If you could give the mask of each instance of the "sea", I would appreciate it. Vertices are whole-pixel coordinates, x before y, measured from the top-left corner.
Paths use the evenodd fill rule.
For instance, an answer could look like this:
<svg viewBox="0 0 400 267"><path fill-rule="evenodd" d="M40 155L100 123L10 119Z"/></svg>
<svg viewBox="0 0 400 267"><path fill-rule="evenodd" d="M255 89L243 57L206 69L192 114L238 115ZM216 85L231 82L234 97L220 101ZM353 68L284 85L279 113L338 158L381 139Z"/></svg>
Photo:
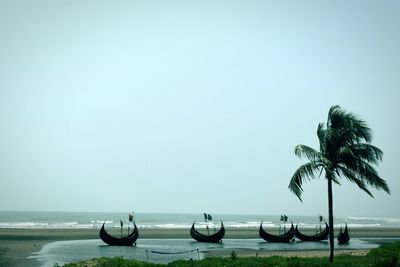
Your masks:
<svg viewBox="0 0 400 267"><path fill-rule="evenodd" d="M138 228L185 229L189 229L194 221L196 221L196 228L201 228L214 223L218 226L222 219L225 226L231 228L258 228L262 220L263 226L271 228L279 228L282 224L281 215L245 215L223 214L212 214L212 221L205 222L203 214L185 214L163 213L138 213L128 212L124 213L110 212L66 212L22 211L0 211L0 228L11 228L15 229L19 228L38 229L44 228L53 229L65 229L69 228L86 229L92 228L99 229L104 222L109 227L120 227L120 222L128 226L129 214L133 214L136 223ZM346 223L351 228L366 228L370 227L379 228L400 228L400 218L392 217L360 217L352 216L344 217L336 216L334 224L340 226ZM292 221L297 224L302 228L313 228L319 225L319 215L311 216L291 216L287 214L288 218L288 223Z"/></svg>
<svg viewBox="0 0 400 267"><path fill-rule="evenodd" d="M121 257L157 263L167 263L178 259L195 260L202 259L208 251L219 250L228 251L245 249L253 252L254 256L264 250L272 251L291 250L326 250L328 254L329 246L328 241L314 242L304 242L297 240L288 244L266 242L260 238L246 239L223 239L222 243L215 244L209 243L199 243L190 238L180 239L143 239L139 238L135 247L116 247L107 245L99 239L58 241L44 245L42 249L29 255L28 260L42 267L52 267L56 263L60 265L67 263L102 257ZM109 227L120 227L121 221L125 226L129 225L129 213L103 212L64 212L0 211L0 228L8 229L99 229L104 222ZM212 214L212 222L204 222L204 214L141 213L131 213L139 229L147 228L174 229L189 229L195 220L197 229L212 224L219 225L221 219L226 227L237 228L252 228L256 231L262 221L264 226L270 228L278 228L282 226L281 215L246 215ZM400 218L366 217L342 217L336 216L335 225L344 225L346 222L350 229L359 228L400 228ZM397 240L399 238L352 238L349 244L336 246L336 249L369 249L376 248L380 244ZM288 222L298 223L300 228L317 228L320 222L319 216L288 216Z"/></svg>

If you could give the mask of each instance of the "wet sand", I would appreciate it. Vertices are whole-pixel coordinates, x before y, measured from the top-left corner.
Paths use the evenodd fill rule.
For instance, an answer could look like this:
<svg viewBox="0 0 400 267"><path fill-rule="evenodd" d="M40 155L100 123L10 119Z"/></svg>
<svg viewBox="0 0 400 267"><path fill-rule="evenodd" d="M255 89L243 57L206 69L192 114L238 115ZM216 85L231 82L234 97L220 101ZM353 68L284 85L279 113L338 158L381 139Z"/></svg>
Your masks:
<svg viewBox="0 0 400 267"><path fill-rule="evenodd" d="M38 266L38 261L26 258L32 253L40 251L43 246L48 243L58 241L69 240L98 239L99 229L0 229L0 266ZM386 238L400 238L400 228L360 228L350 230L351 236L357 238L367 237ZM139 243L140 239L157 238L190 238L189 229L140 229ZM238 249L236 252L238 256L270 256L274 255L295 256L326 256L327 251L264 251L242 250ZM257 228L226 228L226 234L224 238L246 239L251 238L259 238ZM205 253L206 256L229 256L231 251L221 250L213 250ZM361 252L358 250L354 251L342 250L337 253L361 253L366 254L365 250ZM120 232L119 229L107 230L118 237ZM314 230L304 230L301 231L307 234L315 232ZM267 230L273 233L274 231Z"/></svg>

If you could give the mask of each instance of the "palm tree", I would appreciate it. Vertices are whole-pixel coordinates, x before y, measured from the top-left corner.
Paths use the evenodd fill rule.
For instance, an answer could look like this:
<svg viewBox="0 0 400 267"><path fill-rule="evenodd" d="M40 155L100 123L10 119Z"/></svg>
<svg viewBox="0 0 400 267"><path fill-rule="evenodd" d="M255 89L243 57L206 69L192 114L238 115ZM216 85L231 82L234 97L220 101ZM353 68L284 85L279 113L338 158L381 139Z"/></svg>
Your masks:
<svg viewBox="0 0 400 267"><path fill-rule="evenodd" d="M332 106L329 111L326 125L323 122L318 125L317 131L320 147L319 151L304 145L297 145L295 148L295 155L301 158L305 157L309 161L297 169L291 179L288 187L301 201L302 187L302 183L318 177L324 172L328 185L329 238L330 248L330 262L333 262L334 243L332 182L340 185L340 179L345 178L349 181L354 183L362 190L372 197L372 193L366 187L371 186L377 189L381 189L390 194L389 188L387 184L378 174L373 165L377 165L382 159L383 153L380 149L370 144L372 140L372 132L366 123L353 114L345 111L338 106Z"/></svg>

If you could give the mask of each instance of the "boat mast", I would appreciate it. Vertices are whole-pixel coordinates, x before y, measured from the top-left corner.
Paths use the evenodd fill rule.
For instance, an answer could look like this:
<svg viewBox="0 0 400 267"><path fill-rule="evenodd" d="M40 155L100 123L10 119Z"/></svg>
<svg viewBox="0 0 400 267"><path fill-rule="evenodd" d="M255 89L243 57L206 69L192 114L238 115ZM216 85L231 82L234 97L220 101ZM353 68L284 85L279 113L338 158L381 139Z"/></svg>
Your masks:
<svg viewBox="0 0 400 267"><path fill-rule="evenodd" d="M122 233L123 223L121 219L120 219L121 233L121 239L122 237Z"/></svg>
<svg viewBox="0 0 400 267"><path fill-rule="evenodd" d="M208 219L211 219L212 218L210 214L208 214L204 213L204 220L206 224L206 227L208 235L211 234L209 232L209 228L207 223Z"/></svg>

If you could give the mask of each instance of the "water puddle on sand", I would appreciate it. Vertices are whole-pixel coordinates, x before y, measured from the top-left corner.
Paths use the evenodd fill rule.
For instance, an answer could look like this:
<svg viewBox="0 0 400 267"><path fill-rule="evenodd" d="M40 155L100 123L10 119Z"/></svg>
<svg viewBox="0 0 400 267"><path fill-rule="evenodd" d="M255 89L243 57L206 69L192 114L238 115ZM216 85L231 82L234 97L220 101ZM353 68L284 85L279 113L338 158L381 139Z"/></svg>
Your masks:
<svg viewBox="0 0 400 267"><path fill-rule="evenodd" d="M204 258L203 252L213 250L226 250L228 255L233 250L247 249L248 250L254 250L255 254L259 251L285 251L308 250L329 250L329 246L328 241L314 242L307 242L297 241L290 243L269 243L259 239L224 239L222 244L204 243L199 243L191 239L139 239L136 247L108 246L99 239L85 240L61 241L46 244L41 251L33 254L28 259L37 259L42 267L53 267L55 263L62 264L95 258L104 257L123 257L129 259L134 259L158 263L167 263L179 259L196 260ZM364 238L362 239L352 239L348 245L336 245L335 249L339 250L344 249L369 249L376 248L381 243L395 240L383 239Z"/></svg>

